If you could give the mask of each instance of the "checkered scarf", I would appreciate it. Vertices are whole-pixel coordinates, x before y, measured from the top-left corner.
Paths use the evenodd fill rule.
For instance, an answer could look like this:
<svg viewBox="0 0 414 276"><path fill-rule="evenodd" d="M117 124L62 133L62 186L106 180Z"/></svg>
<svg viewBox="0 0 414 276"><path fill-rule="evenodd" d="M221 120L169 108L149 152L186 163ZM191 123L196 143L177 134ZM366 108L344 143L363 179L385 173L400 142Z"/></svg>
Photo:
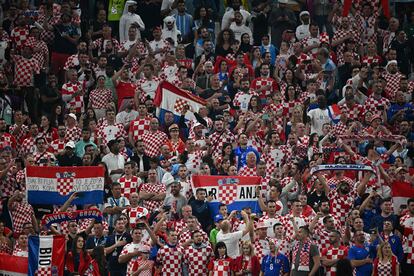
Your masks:
<svg viewBox="0 0 414 276"><path fill-rule="evenodd" d="M82 210L71 212L62 212L50 214L43 217L42 221L42 225L49 227L54 223L59 223L64 221L79 220L88 218L92 218L98 221L102 221L102 214L99 210L95 209L90 209L86 210Z"/></svg>
<svg viewBox="0 0 414 276"><path fill-rule="evenodd" d="M365 171L369 171L374 172L373 168L372 167L368 165L352 164L330 164L326 165L320 165L316 166L311 169L311 174L313 174L317 172L331 170L352 170Z"/></svg>
<svg viewBox="0 0 414 276"><path fill-rule="evenodd" d="M297 242L292 251L292 262L296 262L295 261L299 253L299 263L298 267L293 267L298 271L310 271L310 248L312 244L310 240L308 238L305 242ZM300 250L299 252L299 248L301 248Z"/></svg>

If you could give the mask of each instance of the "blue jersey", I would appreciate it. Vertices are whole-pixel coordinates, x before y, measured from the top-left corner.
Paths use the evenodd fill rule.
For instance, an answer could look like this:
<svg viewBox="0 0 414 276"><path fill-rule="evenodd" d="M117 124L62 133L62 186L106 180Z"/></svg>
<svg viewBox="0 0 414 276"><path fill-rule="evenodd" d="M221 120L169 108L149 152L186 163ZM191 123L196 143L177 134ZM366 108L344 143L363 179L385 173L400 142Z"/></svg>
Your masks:
<svg viewBox="0 0 414 276"><path fill-rule="evenodd" d="M350 248L348 252L348 257L351 261L354 260L362 260L372 256L370 256L370 251L369 244L364 244L364 246L357 246L355 245ZM369 276L372 274L372 270L373 268L372 263L368 263L361 266L357 267L356 268L356 276Z"/></svg>
<svg viewBox="0 0 414 276"><path fill-rule="evenodd" d="M290 267L288 258L284 255L280 253L275 256L267 255L263 257L261 266L261 270L264 274L266 276L277 276L282 275L289 272Z"/></svg>

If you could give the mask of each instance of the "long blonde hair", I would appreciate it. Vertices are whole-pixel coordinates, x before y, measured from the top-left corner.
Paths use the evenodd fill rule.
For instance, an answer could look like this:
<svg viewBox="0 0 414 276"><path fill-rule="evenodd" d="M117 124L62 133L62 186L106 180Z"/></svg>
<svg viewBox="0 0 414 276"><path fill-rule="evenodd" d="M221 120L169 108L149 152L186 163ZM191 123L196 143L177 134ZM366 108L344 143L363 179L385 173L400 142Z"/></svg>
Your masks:
<svg viewBox="0 0 414 276"><path fill-rule="evenodd" d="M386 258L391 261L393 253L392 252L391 250L391 255L388 257L384 256L383 253L383 248L387 245L391 247L391 245L387 242L383 242L378 246L377 253L378 259L381 261L385 259L383 258Z"/></svg>
<svg viewBox="0 0 414 276"><path fill-rule="evenodd" d="M242 241L240 247L240 253L241 251L243 255L243 246L247 246L245 245L249 246L250 250L249 256L251 257L255 255L253 244L249 241L248 240L246 241Z"/></svg>

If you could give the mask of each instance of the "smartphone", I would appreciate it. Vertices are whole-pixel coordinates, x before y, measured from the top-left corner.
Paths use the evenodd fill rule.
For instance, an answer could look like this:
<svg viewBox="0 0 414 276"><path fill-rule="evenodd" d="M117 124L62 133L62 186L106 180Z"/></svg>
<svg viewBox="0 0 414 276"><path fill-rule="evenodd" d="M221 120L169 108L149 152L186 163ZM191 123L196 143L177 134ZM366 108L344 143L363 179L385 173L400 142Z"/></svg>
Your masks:
<svg viewBox="0 0 414 276"><path fill-rule="evenodd" d="M383 111L384 110L384 106L383 105L379 105L378 107L377 105L377 110Z"/></svg>
<svg viewBox="0 0 414 276"><path fill-rule="evenodd" d="M136 223L136 228L143 229L141 228L145 228L145 223L139 222L140 223Z"/></svg>

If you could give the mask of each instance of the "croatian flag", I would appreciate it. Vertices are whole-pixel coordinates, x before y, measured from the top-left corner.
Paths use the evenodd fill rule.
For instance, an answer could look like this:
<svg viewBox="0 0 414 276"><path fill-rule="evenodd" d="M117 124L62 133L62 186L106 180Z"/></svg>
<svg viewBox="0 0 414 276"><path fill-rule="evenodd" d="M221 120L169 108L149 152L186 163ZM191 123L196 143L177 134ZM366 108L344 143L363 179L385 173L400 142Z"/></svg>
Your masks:
<svg viewBox="0 0 414 276"><path fill-rule="evenodd" d="M340 107L336 104L335 104L328 107L328 112L330 117L335 124L337 124L338 123L340 119L341 111Z"/></svg>
<svg viewBox="0 0 414 276"><path fill-rule="evenodd" d="M74 200L73 204L96 204L103 203L104 189L104 168L96 166L89 167L27 167L26 176L26 189L28 202L31 204L55 204L59 205L63 204L73 192L77 192L78 198Z"/></svg>
<svg viewBox="0 0 414 276"><path fill-rule="evenodd" d="M28 273L28 258L26 257L10 256L12 255L5 254L1 253L3 254L0 254L0 275L19 276L26 276Z"/></svg>
<svg viewBox="0 0 414 276"><path fill-rule="evenodd" d="M414 189L410 182L403 181L394 181L392 185L392 197L394 210L395 212L401 208L399 207L403 204L407 204L407 200L411 198L414 198ZM413 173L414 170L410 170L410 174Z"/></svg>
<svg viewBox="0 0 414 276"><path fill-rule="evenodd" d="M176 117L180 117L183 110L186 106L191 107L197 113L200 107L205 107L207 103L205 100L186 91L178 88L172 84L166 81L161 82L157 89L154 101L154 105L158 107L157 114L161 121L163 121L165 111L171 111ZM187 112L185 116L185 120L195 120L195 115L191 112Z"/></svg>
<svg viewBox="0 0 414 276"><path fill-rule="evenodd" d="M37 275L55 275L62 276L64 272L65 252L66 241L64 235L57 235L53 236L29 236L28 251L28 275L32 276Z"/></svg>
<svg viewBox="0 0 414 276"><path fill-rule="evenodd" d="M220 203L226 204L229 211L236 210L240 210L244 207L250 207L253 213L257 213L261 211L257 200L259 195L256 192L256 187L261 184L261 178L259 177L222 176L201 176L197 175L192 177L193 187L193 194L196 194L196 190L199 188L203 188L207 190L207 195L212 197L214 199L209 204L213 214L213 215L217 215Z"/></svg>

